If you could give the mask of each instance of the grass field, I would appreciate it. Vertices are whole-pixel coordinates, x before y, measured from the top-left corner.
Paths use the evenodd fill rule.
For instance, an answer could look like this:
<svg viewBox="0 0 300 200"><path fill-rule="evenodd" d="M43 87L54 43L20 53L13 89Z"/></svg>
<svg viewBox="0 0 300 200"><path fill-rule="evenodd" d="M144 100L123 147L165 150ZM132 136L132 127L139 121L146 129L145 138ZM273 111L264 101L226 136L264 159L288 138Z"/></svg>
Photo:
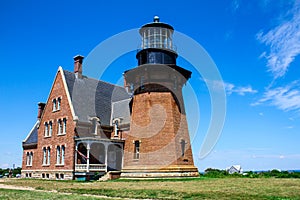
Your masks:
<svg viewBox="0 0 300 200"><path fill-rule="evenodd" d="M123 198L150 199L264 199L277 200L300 199L300 179L287 179L265 178L222 178L218 179L208 178L196 178L192 179L143 180L121 180L102 182L88 182L66 181L56 181L24 179L7 179L0 184L31 187L37 189L34 191L25 191L5 189L0 189L0 199L83 199L95 199L97 195L104 198L104 196L116 198L119 197ZM81 196L84 194L89 196Z"/></svg>

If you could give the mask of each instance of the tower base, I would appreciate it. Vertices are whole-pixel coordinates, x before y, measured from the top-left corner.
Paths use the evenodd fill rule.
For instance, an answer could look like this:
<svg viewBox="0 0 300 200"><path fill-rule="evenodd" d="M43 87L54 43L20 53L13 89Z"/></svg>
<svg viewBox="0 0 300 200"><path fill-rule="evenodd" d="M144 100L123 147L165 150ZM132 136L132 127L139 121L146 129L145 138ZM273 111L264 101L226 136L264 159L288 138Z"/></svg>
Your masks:
<svg viewBox="0 0 300 200"><path fill-rule="evenodd" d="M142 179L151 178L175 178L194 177L198 177L199 175L198 169L194 166L178 165L172 165L170 166L165 167L157 166L146 166L148 167L135 166L123 168L121 175L121 178L128 178L133 179L138 178Z"/></svg>

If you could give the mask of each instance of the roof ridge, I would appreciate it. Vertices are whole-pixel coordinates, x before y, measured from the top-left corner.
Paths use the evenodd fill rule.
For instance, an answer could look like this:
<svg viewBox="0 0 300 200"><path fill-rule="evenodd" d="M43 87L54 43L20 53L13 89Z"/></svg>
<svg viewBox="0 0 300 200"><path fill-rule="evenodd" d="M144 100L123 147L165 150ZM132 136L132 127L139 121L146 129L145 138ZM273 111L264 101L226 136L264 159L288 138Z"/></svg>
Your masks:
<svg viewBox="0 0 300 200"><path fill-rule="evenodd" d="M119 88L126 89L124 87L110 83L109 82L94 78L83 75L83 78L87 78L88 79L93 80L107 84L112 86L119 87ZM66 70L65 71L64 69L62 70L70 73L74 74L76 73Z"/></svg>

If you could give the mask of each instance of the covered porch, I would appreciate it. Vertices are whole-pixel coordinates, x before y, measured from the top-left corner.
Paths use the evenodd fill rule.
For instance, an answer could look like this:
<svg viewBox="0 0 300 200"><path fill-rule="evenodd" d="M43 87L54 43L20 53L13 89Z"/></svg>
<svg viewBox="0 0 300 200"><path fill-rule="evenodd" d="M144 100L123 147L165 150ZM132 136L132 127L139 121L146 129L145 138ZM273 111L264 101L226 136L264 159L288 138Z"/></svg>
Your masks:
<svg viewBox="0 0 300 200"><path fill-rule="evenodd" d="M76 143L75 150L75 177L89 176L96 174L104 174L110 171L119 171L122 169L123 157L123 149L124 141L120 140L114 140L91 138L79 138L75 139Z"/></svg>

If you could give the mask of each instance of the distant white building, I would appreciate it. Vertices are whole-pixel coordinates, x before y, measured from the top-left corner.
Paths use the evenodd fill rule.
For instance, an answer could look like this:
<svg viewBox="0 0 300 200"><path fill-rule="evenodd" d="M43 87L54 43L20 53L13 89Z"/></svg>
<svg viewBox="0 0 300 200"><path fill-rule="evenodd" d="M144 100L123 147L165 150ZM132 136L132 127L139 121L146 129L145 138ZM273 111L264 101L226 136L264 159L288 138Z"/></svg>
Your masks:
<svg viewBox="0 0 300 200"><path fill-rule="evenodd" d="M232 166L226 169L226 171L230 174L238 173L241 174L243 173L243 171L240 165L232 165Z"/></svg>

